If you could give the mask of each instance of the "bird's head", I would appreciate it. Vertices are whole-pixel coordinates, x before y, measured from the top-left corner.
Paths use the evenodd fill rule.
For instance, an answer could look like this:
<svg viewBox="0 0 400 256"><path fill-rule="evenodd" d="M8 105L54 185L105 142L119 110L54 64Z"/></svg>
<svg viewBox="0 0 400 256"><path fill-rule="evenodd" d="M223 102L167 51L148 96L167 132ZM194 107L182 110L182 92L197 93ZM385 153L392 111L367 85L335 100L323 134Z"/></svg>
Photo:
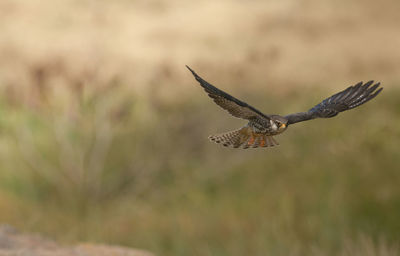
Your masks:
<svg viewBox="0 0 400 256"><path fill-rule="evenodd" d="M285 130L286 130L288 121L287 119L283 117L278 115L273 115L271 119L275 125L277 130L277 131L282 132Z"/></svg>

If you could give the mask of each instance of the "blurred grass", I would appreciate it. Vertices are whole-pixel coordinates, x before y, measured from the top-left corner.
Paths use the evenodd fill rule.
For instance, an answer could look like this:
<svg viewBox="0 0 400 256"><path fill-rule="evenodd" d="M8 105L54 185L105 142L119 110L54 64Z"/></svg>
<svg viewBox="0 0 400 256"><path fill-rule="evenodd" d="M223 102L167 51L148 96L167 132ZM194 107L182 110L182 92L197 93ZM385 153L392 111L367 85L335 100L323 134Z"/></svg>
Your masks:
<svg viewBox="0 0 400 256"><path fill-rule="evenodd" d="M313 121L293 126L282 136L277 137L281 144L278 148L255 150L239 150L227 149L208 142L207 134L242 126L243 122L229 117L209 100L199 87L195 93L172 102L154 94L139 96L113 79L101 89L93 89L88 86L59 88L35 93L37 98L27 102L4 93L1 95L0 146L1 153L0 179L2 206L1 220L25 229L43 232L66 242L87 240L114 243L148 249L162 255L311 255L348 255L364 254L362 250L377 251L375 255L384 255L381 250L394 250L400 238L400 223L399 152L397 148L400 142L399 103L400 91L395 89L385 90L377 99L354 111L344 113L334 119ZM269 112L287 113L309 107L332 92L317 90L293 90L285 96L262 90L249 98L255 105Z"/></svg>
<svg viewBox="0 0 400 256"><path fill-rule="evenodd" d="M400 91L398 72L400 67L399 0L370 1L241 1L124 1L3 0L0 6L0 220L25 230L44 233L66 243L89 241L119 244L146 249L161 255L301 255L386 256L399 255L400 229L399 146L400 140ZM207 97L185 68L186 63L211 82L268 113L284 114L308 109L322 99L359 80L379 79L385 88L381 95L362 107L327 120L317 120L296 125L277 138L281 146L272 149L246 150L226 149L207 141L208 135L242 126L245 122L230 117Z"/></svg>

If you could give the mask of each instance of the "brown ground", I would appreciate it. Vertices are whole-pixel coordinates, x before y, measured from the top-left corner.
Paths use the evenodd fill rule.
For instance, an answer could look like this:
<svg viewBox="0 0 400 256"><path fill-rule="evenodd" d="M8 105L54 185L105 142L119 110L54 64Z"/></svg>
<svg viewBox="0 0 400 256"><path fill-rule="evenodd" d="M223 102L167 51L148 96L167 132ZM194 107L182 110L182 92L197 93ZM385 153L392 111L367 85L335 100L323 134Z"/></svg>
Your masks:
<svg viewBox="0 0 400 256"><path fill-rule="evenodd" d="M20 255L29 256L151 256L152 254L146 251L138 250L116 246L89 244L82 244L71 247L64 247L59 245L53 241L37 235L25 234L20 233L10 226L0 226L0 256L16 256Z"/></svg>

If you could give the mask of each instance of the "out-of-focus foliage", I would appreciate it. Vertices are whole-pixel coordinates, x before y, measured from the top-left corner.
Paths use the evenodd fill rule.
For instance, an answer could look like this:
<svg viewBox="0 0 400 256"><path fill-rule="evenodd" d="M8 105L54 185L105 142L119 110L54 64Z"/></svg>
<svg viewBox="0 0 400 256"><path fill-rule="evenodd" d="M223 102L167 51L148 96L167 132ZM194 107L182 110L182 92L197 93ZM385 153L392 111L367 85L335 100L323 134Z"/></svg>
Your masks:
<svg viewBox="0 0 400 256"><path fill-rule="evenodd" d="M161 255L371 255L390 256L399 254L400 228L400 150L400 95L398 73L400 55L398 25L397 2L387 0L379 4L372 1L255 1L251 2L225 1L217 4L210 1L97 1L20 1L0 2L0 164L0 220L27 230L42 232L65 242L86 241L114 243L146 249ZM281 145L275 148L248 150L227 149L207 141L207 135L240 127L244 122L231 117L212 102L183 67L187 63L208 80L266 112L283 114L307 109L325 97L355 82L374 78L382 81L385 89L377 98L363 106L334 118L297 124L277 138Z"/></svg>
<svg viewBox="0 0 400 256"><path fill-rule="evenodd" d="M121 87L121 81L112 80L102 88L94 90L87 84L80 87L62 87L37 94L36 105L25 104L3 93L1 103L1 177L2 197L13 202L3 202L2 220L27 229L38 230L71 241L86 239L95 241L110 242L145 248L167 255L207 254L226 255L261 255L265 252L276 254L307 253L315 250L316 255L328 255L343 250L366 250L363 243L389 250L400 239L399 157L399 104L400 90L387 90L375 100L355 111L345 113L334 119L316 121L294 126L278 139L282 145L276 148L256 150L240 150L228 149L208 142L206 138L209 133L242 125L241 121L232 120L202 93L172 102L157 99L157 95L138 95ZM277 96L262 90L259 96L250 97L262 109L275 109L283 114L292 111L292 107L280 106L279 102L288 101L302 109L315 103L308 97ZM310 95L318 99L332 92L294 91L293 95Z"/></svg>

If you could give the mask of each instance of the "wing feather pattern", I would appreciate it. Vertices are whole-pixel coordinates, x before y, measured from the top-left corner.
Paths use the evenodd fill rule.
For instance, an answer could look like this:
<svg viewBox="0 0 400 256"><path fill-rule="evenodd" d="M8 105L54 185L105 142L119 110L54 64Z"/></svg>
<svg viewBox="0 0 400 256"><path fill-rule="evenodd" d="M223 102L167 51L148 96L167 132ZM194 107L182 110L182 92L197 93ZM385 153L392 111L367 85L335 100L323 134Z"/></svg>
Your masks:
<svg viewBox="0 0 400 256"><path fill-rule="evenodd" d="M269 116L264 114L258 110L244 102L239 100L223 91L215 87L203 79L193 71L190 67L186 66L191 72L195 78L214 101L217 104L221 107L226 110L232 115L236 117L244 119L251 120L259 118L264 118L269 120L270 118Z"/></svg>
<svg viewBox="0 0 400 256"><path fill-rule="evenodd" d="M379 88L380 82L373 85L374 81L370 81L365 83L360 82L353 86L351 86L344 90L324 100L306 112L302 112L291 114L284 117L288 119L288 124L291 124L317 118L328 118L336 116L339 113L359 106L367 102L375 97L382 91L382 87Z"/></svg>

